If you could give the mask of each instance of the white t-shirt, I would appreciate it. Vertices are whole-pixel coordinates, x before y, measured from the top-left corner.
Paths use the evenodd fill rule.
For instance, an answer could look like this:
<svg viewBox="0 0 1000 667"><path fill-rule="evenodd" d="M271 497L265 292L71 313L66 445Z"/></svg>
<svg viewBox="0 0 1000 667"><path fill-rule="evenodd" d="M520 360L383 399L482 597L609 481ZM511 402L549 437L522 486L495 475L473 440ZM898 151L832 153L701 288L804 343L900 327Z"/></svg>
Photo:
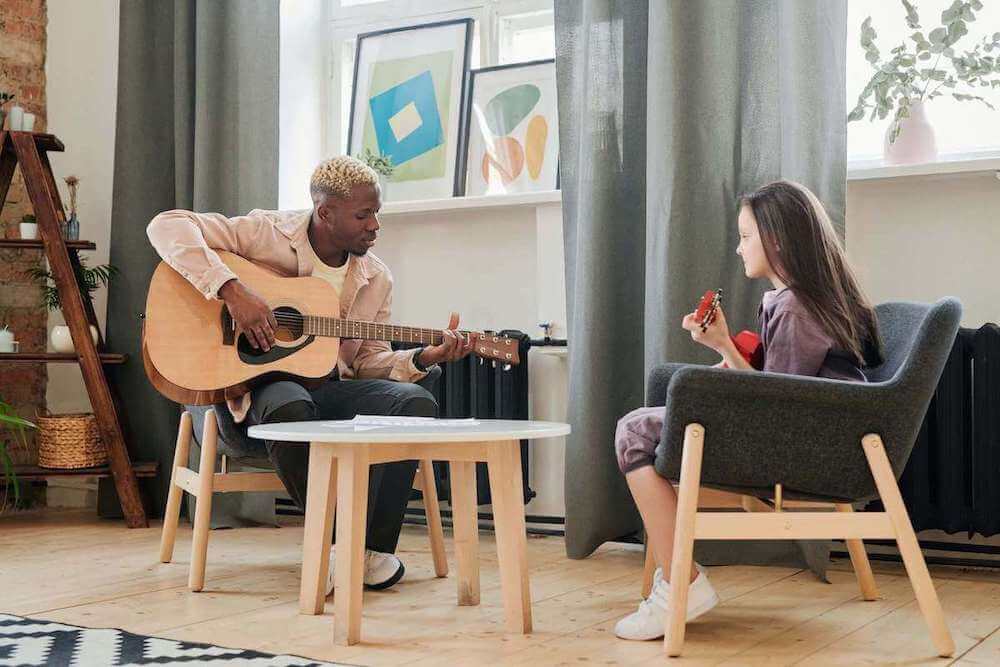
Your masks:
<svg viewBox="0 0 1000 667"><path fill-rule="evenodd" d="M350 255L341 267L333 267L326 264L318 257L310 242L302 246L303 250L312 261L313 267L312 276L321 278L328 282L334 289L339 299L348 270L350 263Z"/></svg>

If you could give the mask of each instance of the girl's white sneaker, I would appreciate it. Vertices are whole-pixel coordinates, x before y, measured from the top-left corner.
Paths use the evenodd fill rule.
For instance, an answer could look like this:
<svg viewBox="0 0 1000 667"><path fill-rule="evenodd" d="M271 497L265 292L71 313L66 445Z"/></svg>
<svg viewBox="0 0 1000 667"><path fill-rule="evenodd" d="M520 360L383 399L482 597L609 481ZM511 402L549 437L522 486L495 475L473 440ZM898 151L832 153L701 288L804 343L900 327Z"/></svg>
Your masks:
<svg viewBox="0 0 1000 667"><path fill-rule="evenodd" d="M618 638L630 640L653 640L664 636L670 590L670 585L660 577L654 577L654 586L649 597L641 602L637 611L622 619L615 625L615 633ZM688 592L686 620L689 622L706 613L716 606L720 600L704 571L699 567L698 577L690 584Z"/></svg>

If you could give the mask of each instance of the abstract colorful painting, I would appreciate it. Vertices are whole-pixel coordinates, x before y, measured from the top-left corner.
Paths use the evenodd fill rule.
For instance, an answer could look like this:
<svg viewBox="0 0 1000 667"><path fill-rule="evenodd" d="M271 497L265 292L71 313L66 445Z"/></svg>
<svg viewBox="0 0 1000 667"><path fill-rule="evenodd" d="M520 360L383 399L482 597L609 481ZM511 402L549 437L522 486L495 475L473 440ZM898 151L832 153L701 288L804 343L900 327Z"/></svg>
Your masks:
<svg viewBox="0 0 1000 667"><path fill-rule="evenodd" d="M481 69L472 71L465 170L467 195L499 194L551 190L556 189L558 176L558 121L554 61L549 60Z"/></svg>
<svg viewBox="0 0 1000 667"><path fill-rule="evenodd" d="M459 128L470 49L471 18L363 34L358 37L347 152L355 156L367 151L391 158L394 169L383 194L383 200L407 200L454 196L459 180L456 176L460 144Z"/></svg>

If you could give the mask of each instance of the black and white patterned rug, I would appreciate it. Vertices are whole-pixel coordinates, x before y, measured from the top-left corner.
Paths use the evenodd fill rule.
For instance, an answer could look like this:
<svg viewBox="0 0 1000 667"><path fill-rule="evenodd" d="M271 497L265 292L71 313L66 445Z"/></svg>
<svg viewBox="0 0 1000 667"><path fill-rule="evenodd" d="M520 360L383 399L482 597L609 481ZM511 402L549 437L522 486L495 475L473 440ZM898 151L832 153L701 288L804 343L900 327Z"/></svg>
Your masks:
<svg viewBox="0 0 1000 667"><path fill-rule="evenodd" d="M19 667L51 666L80 667L95 667L137 665L238 665L250 667L304 667L333 665L335 663L319 662L291 655L273 655L252 651L138 635L117 629L92 629L5 614L0 614L0 665L15 665Z"/></svg>

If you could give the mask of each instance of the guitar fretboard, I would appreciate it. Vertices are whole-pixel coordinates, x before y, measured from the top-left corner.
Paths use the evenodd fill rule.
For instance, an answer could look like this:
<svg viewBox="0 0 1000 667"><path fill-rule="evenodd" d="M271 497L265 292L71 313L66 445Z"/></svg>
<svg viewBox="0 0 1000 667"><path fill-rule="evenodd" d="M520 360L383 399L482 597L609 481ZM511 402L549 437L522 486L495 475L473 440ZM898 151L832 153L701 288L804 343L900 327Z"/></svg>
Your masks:
<svg viewBox="0 0 1000 667"><path fill-rule="evenodd" d="M352 339L378 340L391 342L416 343L427 345L438 345L442 342L443 336L440 330L402 326L371 322L339 319L317 316L303 316L303 334Z"/></svg>

